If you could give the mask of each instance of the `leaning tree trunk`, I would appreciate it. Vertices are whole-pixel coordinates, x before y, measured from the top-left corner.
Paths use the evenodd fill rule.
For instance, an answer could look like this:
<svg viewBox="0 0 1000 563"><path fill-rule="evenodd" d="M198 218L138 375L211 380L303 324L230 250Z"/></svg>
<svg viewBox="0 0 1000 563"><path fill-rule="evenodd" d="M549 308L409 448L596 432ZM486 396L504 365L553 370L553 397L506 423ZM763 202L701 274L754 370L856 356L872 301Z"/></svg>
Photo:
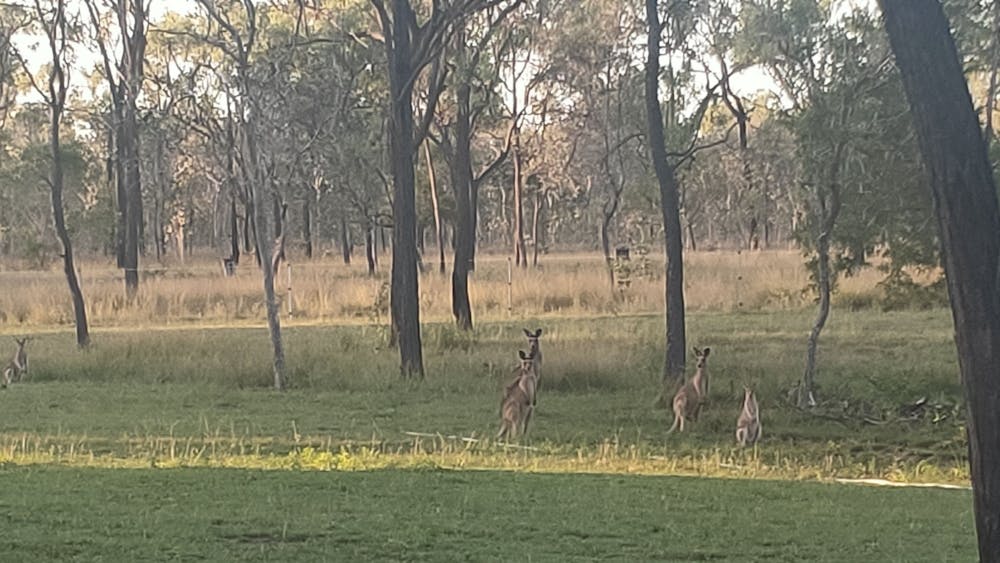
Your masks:
<svg viewBox="0 0 1000 563"><path fill-rule="evenodd" d="M72 298L75 318L77 343L80 348L89 346L90 341L88 324L84 299L75 268L74 258L71 240L66 225L63 204L64 175L60 142L60 130L63 107L59 100L52 100L50 110L50 155L52 159L51 166L50 191L55 229L63 250L63 258L64 272ZM54 72L62 76L62 70L57 62ZM54 94L54 98L59 96Z"/></svg>
<svg viewBox="0 0 1000 563"><path fill-rule="evenodd" d="M952 307L956 344L968 412L966 426L980 561L1000 562L1000 425L996 416L1000 409L1000 237L1000 208L988 155L946 16L937 0L880 0L887 30L914 119L920 149L929 177L941 238L944 267Z"/></svg>
<svg viewBox="0 0 1000 563"><path fill-rule="evenodd" d="M672 167L667 160L667 155L662 115L658 93L661 25L659 19L657 0L646 0L646 9L648 32L645 91L650 153L660 190L666 250L666 346L663 379L666 388L671 382L683 378L685 366L685 319L683 285L683 254L682 235L679 210L679 186Z"/></svg>

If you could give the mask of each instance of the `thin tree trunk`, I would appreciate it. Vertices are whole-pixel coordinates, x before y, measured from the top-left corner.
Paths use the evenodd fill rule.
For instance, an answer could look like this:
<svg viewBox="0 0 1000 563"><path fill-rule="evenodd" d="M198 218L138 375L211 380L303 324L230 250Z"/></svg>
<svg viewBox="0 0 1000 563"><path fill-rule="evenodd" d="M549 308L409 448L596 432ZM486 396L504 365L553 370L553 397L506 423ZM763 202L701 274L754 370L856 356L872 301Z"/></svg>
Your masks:
<svg viewBox="0 0 1000 563"><path fill-rule="evenodd" d="M345 217L341 217L340 233L341 237L341 246L343 261L345 265L351 265L352 245L350 239L350 233L348 227L347 222Z"/></svg>
<svg viewBox="0 0 1000 563"><path fill-rule="evenodd" d="M532 237L533 243L532 264L533 268L538 266L539 236L539 215L541 211L541 195L540 190L536 190L534 196L534 201L532 221Z"/></svg>
<svg viewBox="0 0 1000 563"><path fill-rule="evenodd" d="M444 233L440 213L439 201L437 187L436 177L430 150L430 142L428 139L424 144L425 159L426 159L433 211L435 223L435 230L437 245L439 256L439 272L443 275L446 271Z"/></svg>
<svg viewBox="0 0 1000 563"><path fill-rule="evenodd" d="M1000 561L1000 425L996 419L1000 408L1000 238L1000 208L989 159L945 13L936 0L881 0L885 24L915 122L918 141L930 182L941 237L943 261L953 314L955 338L966 401L969 456L980 560L987 563Z"/></svg>
<svg viewBox="0 0 1000 563"><path fill-rule="evenodd" d="M525 249L524 230L523 197L523 177L520 146L520 138L519 131L515 131L515 139L512 153L513 167L513 188L512 192L513 202L513 241L514 245L515 265L524 267L528 266Z"/></svg>
<svg viewBox="0 0 1000 563"><path fill-rule="evenodd" d="M366 256L369 276L375 276L377 267L377 252L375 238L375 225L369 224L365 231L365 235Z"/></svg>
<svg viewBox="0 0 1000 563"><path fill-rule="evenodd" d="M49 79L49 97L47 101L50 112L50 128L49 137L51 166L49 183L55 230L62 247L64 272L71 295L74 309L77 343L82 348L89 346L90 340L85 304L75 267L72 244L66 225L63 205L64 175L60 137L61 122L66 100L66 84L63 55L67 43L66 33L65 6L62 0L56 3L51 22L45 22L52 58Z"/></svg>
<svg viewBox="0 0 1000 563"><path fill-rule="evenodd" d="M113 103L111 110L111 122L109 128L109 148L111 152L109 168L109 176L115 187L116 222L115 227L115 240L116 262L118 268L125 268L125 250L126 244L125 240L127 227L127 195L125 187L125 176L122 161L122 115L120 103Z"/></svg>
<svg viewBox="0 0 1000 563"><path fill-rule="evenodd" d="M274 388L280 391L285 389L285 362L278 304L274 287L274 264L265 258L273 253L272 245L275 239L275 226L272 222L272 216L265 203L268 198L268 178L259 154L257 143L258 135L254 122L256 115L252 112L244 124L246 128L244 141L247 149L249 165L253 167L247 174L247 178L250 183L250 199L253 203L256 246L259 265L262 271L263 287L265 296L267 321L272 345L273 356L272 367ZM250 84L248 77L241 77L244 85Z"/></svg>
<svg viewBox="0 0 1000 563"><path fill-rule="evenodd" d="M308 196L303 199L303 239L305 247L305 255L307 259L311 260L313 256L312 218L311 204L311 200Z"/></svg>
<svg viewBox="0 0 1000 563"><path fill-rule="evenodd" d="M238 264L240 256L238 220L235 196L231 195L230 208L230 219L229 223L230 229L230 257L233 261L234 264Z"/></svg>
<svg viewBox="0 0 1000 563"><path fill-rule="evenodd" d="M830 290L832 283L830 268L830 239L840 211L840 189L837 183L839 179L840 163L846 143L841 142L837 145L831 165L830 192L829 200L817 189L816 198L820 232L816 239L816 283L819 294L819 308L812 328L809 332L809 339L806 349L806 367L802 377L802 386L799 390L798 402L800 407L812 407L816 405L815 393L816 387L816 353L819 346L819 337L830 315Z"/></svg>
<svg viewBox="0 0 1000 563"><path fill-rule="evenodd" d="M666 277L665 288L667 308L666 313L666 345L663 375L664 390L671 386L671 382L682 379L685 368L685 319L683 285L683 251L681 227L679 215L679 186L672 167L667 160L667 156L662 113L658 96L660 43L661 31L657 0L645 0L648 31L648 39L645 84L645 99L649 136L649 148L660 190L666 250ZM667 398L665 393L660 400Z"/></svg>

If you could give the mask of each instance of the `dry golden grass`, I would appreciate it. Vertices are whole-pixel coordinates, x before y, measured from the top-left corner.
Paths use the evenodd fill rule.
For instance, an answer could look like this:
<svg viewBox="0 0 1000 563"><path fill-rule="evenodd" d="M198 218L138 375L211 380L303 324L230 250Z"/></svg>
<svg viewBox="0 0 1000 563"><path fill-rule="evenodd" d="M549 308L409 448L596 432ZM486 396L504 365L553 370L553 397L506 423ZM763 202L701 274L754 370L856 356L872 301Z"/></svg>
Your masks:
<svg viewBox="0 0 1000 563"><path fill-rule="evenodd" d="M663 255L650 255L645 277L634 270L629 287L612 292L602 258L597 253L567 253L541 257L541 268L514 269L512 283L508 288L506 256L482 255L469 284L475 318L482 320L528 317L653 313L664 310ZM229 324L258 323L264 318L261 279L252 262L244 262L235 278L224 278L217 260L202 257L183 265L146 261L138 302L126 306L120 272L109 262L89 261L79 267L91 323L96 326L142 326L181 323ZM685 296L689 311L785 310L802 308L812 303L802 256L796 251L737 252L718 251L686 253ZM338 321L367 323L385 320L388 306L388 263L384 260L376 277L368 277L362 260L347 266L334 259L307 261L295 258L292 264L292 322ZM55 267L45 271L0 271L0 327L53 326L72 324L73 314L62 271ZM450 275L440 275L431 263L420 280L422 318L430 322L451 319ZM840 282L837 299L874 306L878 301L880 272L870 269ZM279 275L279 293L286 322L288 318L287 267ZM631 267L637 271L642 258L632 260Z"/></svg>

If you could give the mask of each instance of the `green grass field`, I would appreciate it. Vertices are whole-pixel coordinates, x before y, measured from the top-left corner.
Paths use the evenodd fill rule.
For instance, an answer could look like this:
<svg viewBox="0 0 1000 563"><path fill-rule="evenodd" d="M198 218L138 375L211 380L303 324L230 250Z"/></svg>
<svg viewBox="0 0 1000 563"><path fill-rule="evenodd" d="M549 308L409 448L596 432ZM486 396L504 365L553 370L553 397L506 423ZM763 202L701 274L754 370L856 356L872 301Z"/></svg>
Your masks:
<svg viewBox="0 0 1000 563"><path fill-rule="evenodd" d="M199 321L134 329L129 322L95 328L92 348L80 352L66 327L4 326L6 334L32 334L30 377L0 392L0 478L0 518L6 519L0 547L4 560L568 560L870 560L929 561L975 558L970 496L966 490L884 489L831 483L834 478L883 478L896 481L969 484L964 422L950 316L946 310L883 312L866 308L852 312L836 309L820 345L819 406L809 413L792 407L785 395L800 377L812 311L694 312L688 318L688 344L710 348L710 404L686 434L666 435L671 416L655 406L662 363L663 315L554 312L540 317L481 321L473 334L460 333L447 324L427 323L423 330L427 379L411 383L398 378L398 354L385 346L385 328L356 321L301 320L284 330L291 388L281 393L270 390L270 349L266 329ZM537 412L528 438L511 445L495 443L500 395L525 344L520 327L543 327L544 370ZM744 383L756 386L761 402L764 437L756 449L737 449L733 435ZM922 397L928 405L914 416L906 408Z"/></svg>
<svg viewBox="0 0 1000 563"><path fill-rule="evenodd" d="M125 470L18 467L0 470L4 485L0 506L4 530L0 543L4 561L243 561L247 560L300 561L595 561L967 561L975 558L970 496L966 491L903 490L811 483L610 475L554 475L514 472L424 471L316 472L187 469Z"/></svg>

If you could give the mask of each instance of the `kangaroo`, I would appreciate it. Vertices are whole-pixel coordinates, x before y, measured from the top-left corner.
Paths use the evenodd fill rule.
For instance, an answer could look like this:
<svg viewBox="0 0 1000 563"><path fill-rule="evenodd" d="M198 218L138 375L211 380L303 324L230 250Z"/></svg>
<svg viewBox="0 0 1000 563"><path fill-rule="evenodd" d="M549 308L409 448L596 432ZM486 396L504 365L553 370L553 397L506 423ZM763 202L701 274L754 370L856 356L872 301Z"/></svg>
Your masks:
<svg viewBox="0 0 1000 563"><path fill-rule="evenodd" d="M672 403L674 415L674 422L667 434L679 429L683 433L686 419L697 420L701 407L707 395L707 376L706 363L710 350L707 346L704 350L693 349L698 360L696 372L692 378L681 386L675 395Z"/></svg>
<svg viewBox="0 0 1000 563"><path fill-rule="evenodd" d="M521 364L517 378L505 388L505 394L501 406L501 426L497 438L514 438L520 433L526 435L536 398L537 384L537 376L534 370L534 362L531 354L520 351Z"/></svg>
<svg viewBox="0 0 1000 563"><path fill-rule="evenodd" d="M760 438L762 430L759 413L759 406L754 391L745 386L745 393L742 410L738 418L736 432L736 438L740 446L754 445Z"/></svg>
<svg viewBox="0 0 1000 563"><path fill-rule="evenodd" d="M540 352L539 340L543 330L539 328L533 333L529 330L525 328L523 331L528 340L529 348L530 346L529 353L533 358L535 374L539 381L541 377L541 369L543 360L541 350Z"/></svg>
<svg viewBox="0 0 1000 563"><path fill-rule="evenodd" d="M2 381L0 385L4 388L13 382L17 381L19 382L28 371L28 358L24 347L30 339L28 336L22 339L15 337L17 348L12 359L4 370Z"/></svg>

